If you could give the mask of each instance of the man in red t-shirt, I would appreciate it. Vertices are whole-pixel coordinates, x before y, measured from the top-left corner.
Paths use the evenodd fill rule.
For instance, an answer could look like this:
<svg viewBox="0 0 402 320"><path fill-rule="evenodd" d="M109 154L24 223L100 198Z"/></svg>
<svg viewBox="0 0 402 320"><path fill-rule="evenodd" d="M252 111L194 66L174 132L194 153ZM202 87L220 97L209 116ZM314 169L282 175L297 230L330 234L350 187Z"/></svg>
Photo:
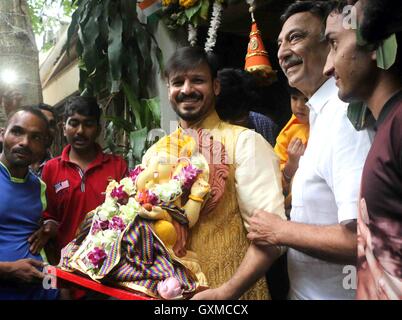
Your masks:
<svg viewBox="0 0 402 320"><path fill-rule="evenodd" d="M69 99L66 104L64 119L64 134L69 144L64 149L61 155L47 162L43 170L42 177L47 186L46 195L47 193L48 207L44 214L44 225L37 233L31 243L31 251L39 251L49 237L53 240L46 249L49 261L53 264L59 263L61 249L74 239L77 229L83 220L86 214L104 202L105 198L104 193L110 179L121 180L127 173L127 164L121 157L103 153L100 146L95 142L101 131L100 119L101 111L95 98L77 96Z"/></svg>

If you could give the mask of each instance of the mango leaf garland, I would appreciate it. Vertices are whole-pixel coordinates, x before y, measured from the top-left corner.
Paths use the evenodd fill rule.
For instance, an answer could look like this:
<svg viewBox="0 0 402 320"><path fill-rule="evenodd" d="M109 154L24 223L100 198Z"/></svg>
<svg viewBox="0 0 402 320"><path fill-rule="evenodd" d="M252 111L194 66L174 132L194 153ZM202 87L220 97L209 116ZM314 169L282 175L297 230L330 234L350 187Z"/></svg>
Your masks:
<svg viewBox="0 0 402 320"><path fill-rule="evenodd" d="M391 36L384 40L378 48L376 52L377 60L377 66L382 69L387 70L395 63L397 54L397 50L398 46L395 34L392 34Z"/></svg>

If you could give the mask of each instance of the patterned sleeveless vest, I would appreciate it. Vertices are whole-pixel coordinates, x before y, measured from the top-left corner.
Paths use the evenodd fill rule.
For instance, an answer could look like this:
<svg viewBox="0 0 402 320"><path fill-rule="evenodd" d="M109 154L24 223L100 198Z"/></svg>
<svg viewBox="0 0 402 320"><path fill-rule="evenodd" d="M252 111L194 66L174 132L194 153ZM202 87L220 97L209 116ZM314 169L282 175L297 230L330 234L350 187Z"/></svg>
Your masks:
<svg viewBox="0 0 402 320"><path fill-rule="evenodd" d="M219 140L225 147L229 160L229 175L226 181L225 190L223 195L216 207L213 211L207 214L201 215L197 223L191 230L188 245L188 249L193 251L197 254L202 270L206 276L210 287L218 287L231 278L238 268L249 246L249 240L246 238L247 232L243 224L236 195L235 180L235 148L239 134L247 128L231 125L220 120L215 111L195 127L198 128L209 129L215 140ZM253 300L262 299L269 299L269 295L265 279L260 279L252 288L243 295L241 299Z"/></svg>

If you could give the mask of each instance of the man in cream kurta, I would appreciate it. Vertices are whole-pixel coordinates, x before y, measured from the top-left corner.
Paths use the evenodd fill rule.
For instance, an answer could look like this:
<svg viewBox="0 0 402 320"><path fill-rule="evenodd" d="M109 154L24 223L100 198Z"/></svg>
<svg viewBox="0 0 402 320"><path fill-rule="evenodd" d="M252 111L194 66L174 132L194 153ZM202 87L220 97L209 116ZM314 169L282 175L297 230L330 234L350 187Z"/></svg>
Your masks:
<svg viewBox="0 0 402 320"><path fill-rule="evenodd" d="M286 219L284 211L284 204L279 167L279 161L272 148L261 135L245 128L231 125L220 120L215 110L215 97L219 92L219 83L216 77L216 70L213 63L201 48L187 47L178 50L167 63L165 74L168 84L170 101L179 118L180 127L184 130L193 129L207 130L214 140L221 142L224 146L228 156L229 172L223 195L213 211L205 215L201 215L197 223L190 231L186 248L197 254L202 270L205 274L210 287L218 287L231 278L239 266L247 251L260 251L255 246L250 244L247 238L247 219L251 216L254 209L261 208L276 214L282 219ZM268 299L268 293L264 279L260 279L255 286L242 297L248 299ZM155 149L151 147L143 159L144 163L155 154ZM272 262L281 254L278 248L273 248L272 253Z"/></svg>

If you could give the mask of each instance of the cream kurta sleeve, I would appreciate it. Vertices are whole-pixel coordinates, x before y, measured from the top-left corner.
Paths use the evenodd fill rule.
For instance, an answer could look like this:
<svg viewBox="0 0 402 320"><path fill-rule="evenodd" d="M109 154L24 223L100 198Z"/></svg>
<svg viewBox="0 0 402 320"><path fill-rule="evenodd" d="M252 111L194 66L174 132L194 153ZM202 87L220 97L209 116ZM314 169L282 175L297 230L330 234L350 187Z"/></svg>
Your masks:
<svg viewBox="0 0 402 320"><path fill-rule="evenodd" d="M243 218L250 217L255 209L259 209L276 214L286 220L284 205L284 197L282 192L281 173L279 167L279 159L270 145L261 135L251 130L244 130L239 136L236 146L235 153L235 166L236 164L235 178L237 197L241 214L246 228L248 231L248 225Z"/></svg>

